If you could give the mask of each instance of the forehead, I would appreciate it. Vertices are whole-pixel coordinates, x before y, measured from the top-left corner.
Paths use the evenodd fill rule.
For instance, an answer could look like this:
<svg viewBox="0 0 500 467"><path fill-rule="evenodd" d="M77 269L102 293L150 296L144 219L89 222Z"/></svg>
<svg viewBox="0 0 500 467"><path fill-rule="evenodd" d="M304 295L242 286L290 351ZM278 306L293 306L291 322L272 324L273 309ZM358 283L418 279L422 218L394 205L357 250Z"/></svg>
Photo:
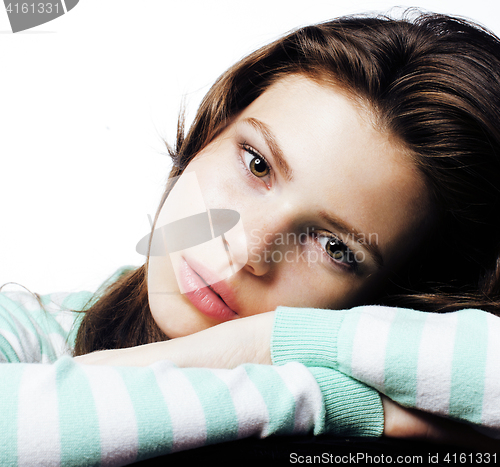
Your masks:
<svg viewBox="0 0 500 467"><path fill-rule="evenodd" d="M424 178L396 139L375 127L373 113L360 105L359 101L331 84L322 84L305 77L293 75L282 79L274 84L240 114L235 123L241 122L248 118L255 118L266 124L272 132L294 174L290 195L295 203L307 204L311 210L326 210L343 219L366 235L373 234L377 236L382 253L391 256L395 248L403 249L402 242L410 246L411 241L410 234L423 227L429 204Z"/></svg>

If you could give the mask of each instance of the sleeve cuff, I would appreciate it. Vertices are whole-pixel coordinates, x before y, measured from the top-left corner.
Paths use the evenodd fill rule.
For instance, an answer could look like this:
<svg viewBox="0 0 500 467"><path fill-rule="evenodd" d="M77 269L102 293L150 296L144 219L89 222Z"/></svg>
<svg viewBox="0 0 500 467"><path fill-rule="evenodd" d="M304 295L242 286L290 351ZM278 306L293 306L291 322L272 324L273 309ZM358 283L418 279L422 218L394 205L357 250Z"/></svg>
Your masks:
<svg viewBox="0 0 500 467"><path fill-rule="evenodd" d="M281 307L277 307L275 314L271 344L271 357L274 364L280 365L292 361L297 361L307 366L337 368L337 338L344 315L343 311Z"/></svg>
<svg viewBox="0 0 500 467"><path fill-rule="evenodd" d="M324 434L363 437L381 437L384 429L384 413L381 398L377 391L335 370L315 367L309 369L317 381L323 395L325 414L324 426L315 428L315 435Z"/></svg>

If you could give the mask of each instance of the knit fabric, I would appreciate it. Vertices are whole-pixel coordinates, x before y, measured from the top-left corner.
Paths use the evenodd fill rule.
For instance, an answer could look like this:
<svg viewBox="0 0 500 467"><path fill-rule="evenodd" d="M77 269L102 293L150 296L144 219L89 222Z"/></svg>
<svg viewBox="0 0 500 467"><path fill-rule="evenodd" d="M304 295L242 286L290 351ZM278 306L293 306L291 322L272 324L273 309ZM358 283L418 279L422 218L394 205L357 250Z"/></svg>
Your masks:
<svg viewBox="0 0 500 467"><path fill-rule="evenodd" d="M0 364L0 458L2 466L53 465L73 466L86 465L124 465L140 460L172 452L251 436L264 437L274 434L319 434L330 433L354 436L380 436L383 431L383 412L380 397L376 391L334 369L310 367L294 362L274 366L246 364L231 370L218 370L195 368L180 369L166 360L144 368L82 365L70 357L82 313L70 310L82 310L92 295L88 293L44 295L38 298L25 291L0 292L0 360L6 363Z"/></svg>
<svg viewBox="0 0 500 467"><path fill-rule="evenodd" d="M480 310L468 309L446 314L426 313L408 309L377 306L365 306L339 311L279 307L276 312L272 343L272 359L275 364L297 361L312 367L326 367L338 370L376 389L402 405L471 423L479 430L493 437L500 437L500 318Z"/></svg>

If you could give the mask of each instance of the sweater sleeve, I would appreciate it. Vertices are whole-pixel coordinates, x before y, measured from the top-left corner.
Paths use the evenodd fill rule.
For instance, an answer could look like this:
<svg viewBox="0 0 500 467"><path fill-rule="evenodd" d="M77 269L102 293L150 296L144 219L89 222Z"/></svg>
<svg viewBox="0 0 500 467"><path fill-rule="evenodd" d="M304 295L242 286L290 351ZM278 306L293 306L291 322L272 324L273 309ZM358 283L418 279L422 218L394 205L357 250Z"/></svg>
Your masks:
<svg viewBox="0 0 500 467"><path fill-rule="evenodd" d="M383 417L379 398L376 392L332 369L312 368L293 362L280 366L247 364L231 370L181 369L166 361L156 363L148 367L114 367L82 365L66 355L52 364L13 363L0 365L0 456L3 465L63 465L67 466L108 464L121 465L176 451L252 436L263 437L275 434L337 433L362 436L380 435L383 428Z"/></svg>
<svg viewBox="0 0 500 467"><path fill-rule="evenodd" d="M376 389L402 405L469 422L496 438L500 432L500 380L500 318L479 310L469 309L446 314L426 313L408 309L377 306L365 306L346 310L297 309L281 307L277 310L272 341L272 358L274 363L297 361L309 366L334 368Z"/></svg>
<svg viewBox="0 0 500 467"><path fill-rule="evenodd" d="M0 362L47 363L53 362L63 355L70 354L73 350L77 331L83 315L79 312L91 304L108 285L114 282L121 276L134 269L134 266L123 266L117 270L103 283L98 291L94 294L88 291L64 292L41 295L31 292L23 286L15 283L8 283L0 286Z"/></svg>
<svg viewBox="0 0 500 467"><path fill-rule="evenodd" d="M0 293L0 362L0 411L0 457L3 465L122 465L172 452L251 436L264 437L274 434L332 433L353 436L380 436L383 430L383 413L380 398L376 391L334 369L307 367L294 361L282 366L260 365L244 365L232 370L180 369L168 362L159 362L146 368L90 366L81 364L68 356L74 343L74 336L81 314L69 310L81 309L91 297L90 293L38 295L22 291Z"/></svg>
<svg viewBox="0 0 500 467"><path fill-rule="evenodd" d="M0 293L0 362L46 363L53 362L62 355L69 354L73 348L77 327L82 314L70 310L72 309L80 309L90 298L92 294L88 292L66 293L57 293L40 296L24 290L16 290Z"/></svg>

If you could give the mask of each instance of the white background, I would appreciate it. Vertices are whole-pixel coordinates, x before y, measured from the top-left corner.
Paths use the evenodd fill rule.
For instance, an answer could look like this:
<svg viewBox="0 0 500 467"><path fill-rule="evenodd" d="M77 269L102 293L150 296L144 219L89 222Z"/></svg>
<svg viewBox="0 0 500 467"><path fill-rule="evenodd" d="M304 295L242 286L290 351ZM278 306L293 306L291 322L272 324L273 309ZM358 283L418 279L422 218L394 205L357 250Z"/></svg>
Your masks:
<svg viewBox="0 0 500 467"><path fill-rule="evenodd" d="M200 99L220 73L244 55L296 27L346 14L371 11L388 13L394 7L415 7L471 18L500 34L500 6L496 0L437 0L398 4L386 1L254 0L80 0L79 4L64 16L25 32L12 34L6 11L0 7L0 283L15 281L40 294L59 291L93 290L116 269L124 264L141 265L145 259L134 251L136 242L149 231L148 214L154 215L170 166L161 138L174 142L177 115L184 95L188 108L188 117L192 117Z"/></svg>

